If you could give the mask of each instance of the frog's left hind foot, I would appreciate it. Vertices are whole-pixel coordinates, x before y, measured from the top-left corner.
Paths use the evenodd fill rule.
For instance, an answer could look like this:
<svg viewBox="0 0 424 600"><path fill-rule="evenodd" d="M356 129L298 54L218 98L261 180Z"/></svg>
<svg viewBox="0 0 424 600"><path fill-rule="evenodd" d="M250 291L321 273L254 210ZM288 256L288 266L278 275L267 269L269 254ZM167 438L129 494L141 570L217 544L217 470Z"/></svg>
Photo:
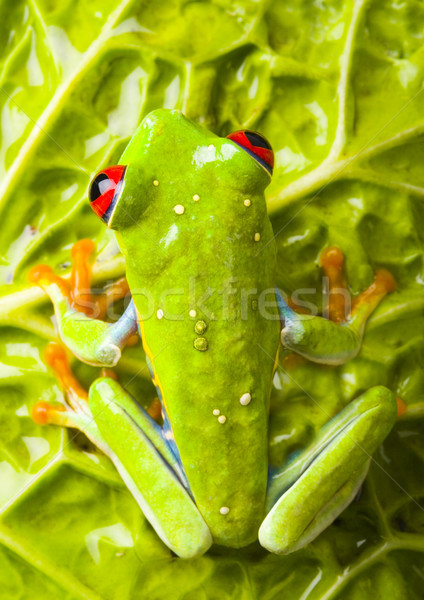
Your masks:
<svg viewBox="0 0 424 600"><path fill-rule="evenodd" d="M387 271L383 269L377 271L373 282L370 287L351 302L350 295L344 282L343 271L344 256L336 246L325 249L321 257L321 264L329 284L328 318L296 313L284 300L278 290L276 290L277 301L281 318L284 324L281 334L281 339L283 346L314 362L336 365L342 364L355 357L360 348L365 327L368 318L387 293L393 291L396 286L393 276Z"/></svg>
<svg viewBox="0 0 424 600"><path fill-rule="evenodd" d="M285 466L271 474L268 492L268 514L259 530L259 541L265 548L275 553L286 554L299 549L314 539L348 506L355 496L366 475L372 454L389 433L396 419L397 407L394 395L386 388L379 386L371 389L352 402L324 427L312 445L297 456Z"/></svg>
<svg viewBox="0 0 424 600"><path fill-rule="evenodd" d="M38 425L46 425L51 424L80 430L98 447L107 454L107 447L94 421L88 402L88 394L82 387L71 371L65 350L60 344L52 342L47 345L44 354L45 361L52 368L65 391L67 399L67 406L43 401L37 402L32 409L32 418Z"/></svg>
<svg viewBox="0 0 424 600"><path fill-rule="evenodd" d="M54 306L59 334L63 342L78 358L87 363L96 366L114 366L120 358L121 350L127 342L129 338L137 332L137 317L133 302L130 303L126 311L117 322L112 324L98 319L91 318L91 314L102 313L110 302L125 295L128 289L125 281L120 280L105 294L99 297L92 297L90 289L91 268L89 258L94 248L92 240L81 240L74 245L72 250L73 264L70 282L54 274L51 268L46 265L40 265L31 270L29 274L29 280L38 285L48 294Z"/></svg>
<svg viewBox="0 0 424 600"><path fill-rule="evenodd" d="M79 429L101 450L111 459L145 516L168 547L181 557L190 558L203 554L211 545L212 539L208 528L191 497L187 487L185 476L179 463L162 434L162 428L125 391L116 380L109 376L98 379L92 384L88 393L82 388L70 369L65 351L60 345L53 343L48 345L45 354L46 362L52 367L66 391L68 407L39 401L33 408L32 417L40 425L52 424Z"/></svg>

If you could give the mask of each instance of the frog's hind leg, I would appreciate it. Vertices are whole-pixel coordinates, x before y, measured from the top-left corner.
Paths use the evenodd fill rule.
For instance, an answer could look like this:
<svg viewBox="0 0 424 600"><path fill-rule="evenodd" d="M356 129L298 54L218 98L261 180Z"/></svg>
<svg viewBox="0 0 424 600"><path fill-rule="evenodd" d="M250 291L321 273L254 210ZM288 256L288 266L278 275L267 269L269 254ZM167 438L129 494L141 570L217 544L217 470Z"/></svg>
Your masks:
<svg viewBox="0 0 424 600"><path fill-rule="evenodd" d="M31 270L29 274L29 280L43 288L53 302L60 337L66 346L79 358L85 362L97 366L114 366L120 357L121 351L130 337L137 333L137 315L132 300L121 318L116 323L110 323L97 319L91 318L91 313L103 313L109 302L116 299L120 295L125 295L127 288L126 283L120 280L115 284L112 291L96 300L91 294L90 287L90 280L91 268L89 262L89 257L95 247L90 240L81 240L74 245L72 252L73 264L70 282L54 274L51 268L46 265L40 265Z"/></svg>
<svg viewBox="0 0 424 600"><path fill-rule="evenodd" d="M376 272L374 280L370 287L351 303L349 293L345 285L343 275L343 255L338 248L332 247L325 250L321 257L321 264L329 283L328 319L323 317L297 313L286 303L277 288L276 294L279 311L283 326L281 334L281 339L283 346L312 361L325 364L336 365L342 364L355 357L360 348L365 327L368 318L387 293L395 290L395 282L393 277L388 271L381 269Z"/></svg>
<svg viewBox="0 0 424 600"><path fill-rule="evenodd" d="M185 476L178 460L173 453L164 436L162 430L144 410L112 379L98 379L90 388L89 400L91 409L102 436L115 454L111 457L121 476L145 515L159 536L173 552L184 559L202 555L213 544L210 531L192 499Z"/></svg>
<svg viewBox="0 0 424 600"><path fill-rule="evenodd" d="M104 377L97 380L91 385L88 396L71 372L64 349L56 344L51 344L45 358L55 371L66 391L69 407L56 406L43 402L35 404L32 414L35 421L40 424L52 424L78 428L111 459L144 514L166 545L180 557L189 558L203 554L210 547L212 540L210 532L191 497L184 472L164 437L161 429L143 408L136 403L112 377Z"/></svg>
<svg viewBox="0 0 424 600"><path fill-rule="evenodd" d="M372 454L382 442L390 431L396 419L397 405L393 394L385 387L374 387L353 401L324 427L313 444L298 455L290 462L271 474L267 498L269 512L259 530L259 541L264 547L273 552L284 554L297 550L311 541L332 522L354 498L366 475Z"/></svg>

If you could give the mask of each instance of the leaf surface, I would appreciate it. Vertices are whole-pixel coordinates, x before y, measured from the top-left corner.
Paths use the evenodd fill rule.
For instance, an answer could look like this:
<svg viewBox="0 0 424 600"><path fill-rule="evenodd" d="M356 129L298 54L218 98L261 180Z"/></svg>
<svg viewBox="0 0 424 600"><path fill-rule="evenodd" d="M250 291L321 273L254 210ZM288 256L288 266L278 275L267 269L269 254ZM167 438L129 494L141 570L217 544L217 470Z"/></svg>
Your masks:
<svg viewBox="0 0 424 600"><path fill-rule="evenodd" d="M292 0L281 2L225 0L214 2L149 2L17 0L0 5L0 87L1 133L0 156L0 327L0 585L2 599L207 600L328 600L421 599L424 579L424 397L423 342L424 104L424 5L417 1L360 0L319 2ZM106 164L114 164L143 116L156 107L176 108L222 135L247 126L267 135L276 153L276 169L267 197L278 246L278 286L321 309L323 299L319 255L328 244L340 245L346 257L346 273L354 295L370 284L375 268L386 267L394 274L399 285L371 317L360 356L343 367L331 368L281 359L271 400L270 459L276 465L310 441L317 429L353 398L372 385L385 384L408 404L408 418L401 419L376 456L359 498L309 547L286 557L271 555L256 545L239 551L214 548L204 557L188 561L174 559L149 526L110 463L81 434L35 425L29 415L35 400L63 400L62 392L41 358L46 343L55 338L50 308L41 290L26 285L27 270L43 261L60 273L68 273L71 243L84 236L96 239L100 254L95 273L97 283L109 282L125 271L112 235L104 230L85 201L90 177ZM155 396L140 347L127 348L118 369L120 379L146 407ZM75 362L72 366L86 387L98 374L98 370Z"/></svg>

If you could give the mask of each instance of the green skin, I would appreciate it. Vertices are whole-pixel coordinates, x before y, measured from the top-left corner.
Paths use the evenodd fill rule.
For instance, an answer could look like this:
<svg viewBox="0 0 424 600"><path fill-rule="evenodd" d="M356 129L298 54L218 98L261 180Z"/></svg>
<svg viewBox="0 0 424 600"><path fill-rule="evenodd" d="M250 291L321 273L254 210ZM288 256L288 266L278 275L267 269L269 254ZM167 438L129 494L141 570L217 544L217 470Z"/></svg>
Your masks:
<svg viewBox="0 0 424 600"><path fill-rule="evenodd" d="M119 161L127 167L124 186L108 225L117 231L118 241L126 260L126 274L140 322L142 340L162 402L163 415L168 426L162 430L114 380L103 377L92 384L89 395L90 410L83 413L77 405L63 416L63 425L79 427L113 460L124 480L158 535L177 555L187 558L202 554L214 543L238 548L257 540L272 552L291 553L315 538L352 500L367 473L370 456L388 434L397 416L394 395L384 387L373 388L352 402L324 428L310 448L269 475L267 434L269 397L281 339L283 345L319 363L340 364L358 353L367 314L361 315L341 326L321 318L297 315L281 302L277 308L274 286L276 250L263 192L271 178L254 158L229 139L219 137L188 120L178 111L156 110L144 119ZM115 365L127 338L135 329L125 324L111 325L75 313L54 283L46 287L54 303L61 339L78 356L90 364ZM239 402L245 394L250 394L250 403ZM280 315L285 325L281 333Z"/></svg>

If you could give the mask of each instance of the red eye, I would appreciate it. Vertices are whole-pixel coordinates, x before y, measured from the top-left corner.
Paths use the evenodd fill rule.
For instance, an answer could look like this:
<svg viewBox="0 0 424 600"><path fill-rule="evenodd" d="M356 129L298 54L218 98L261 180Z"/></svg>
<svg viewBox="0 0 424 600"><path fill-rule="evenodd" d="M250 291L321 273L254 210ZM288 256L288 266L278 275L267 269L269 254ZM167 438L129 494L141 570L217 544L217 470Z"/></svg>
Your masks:
<svg viewBox="0 0 424 600"><path fill-rule="evenodd" d="M251 155L261 166L265 168L268 173L272 175L274 164L274 154L271 146L267 139L257 132L248 130L239 130L228 135L227 138L235 142Z"/></svg>
<svg viewBox="0 0 424 600"><path fill-rule="evenodd" d="M126 166L118 165L107 168L96 175L91 184L89 192L89 197L91 206L96 214L108 225L111 216L118 200L123 187Z"/></svg>

